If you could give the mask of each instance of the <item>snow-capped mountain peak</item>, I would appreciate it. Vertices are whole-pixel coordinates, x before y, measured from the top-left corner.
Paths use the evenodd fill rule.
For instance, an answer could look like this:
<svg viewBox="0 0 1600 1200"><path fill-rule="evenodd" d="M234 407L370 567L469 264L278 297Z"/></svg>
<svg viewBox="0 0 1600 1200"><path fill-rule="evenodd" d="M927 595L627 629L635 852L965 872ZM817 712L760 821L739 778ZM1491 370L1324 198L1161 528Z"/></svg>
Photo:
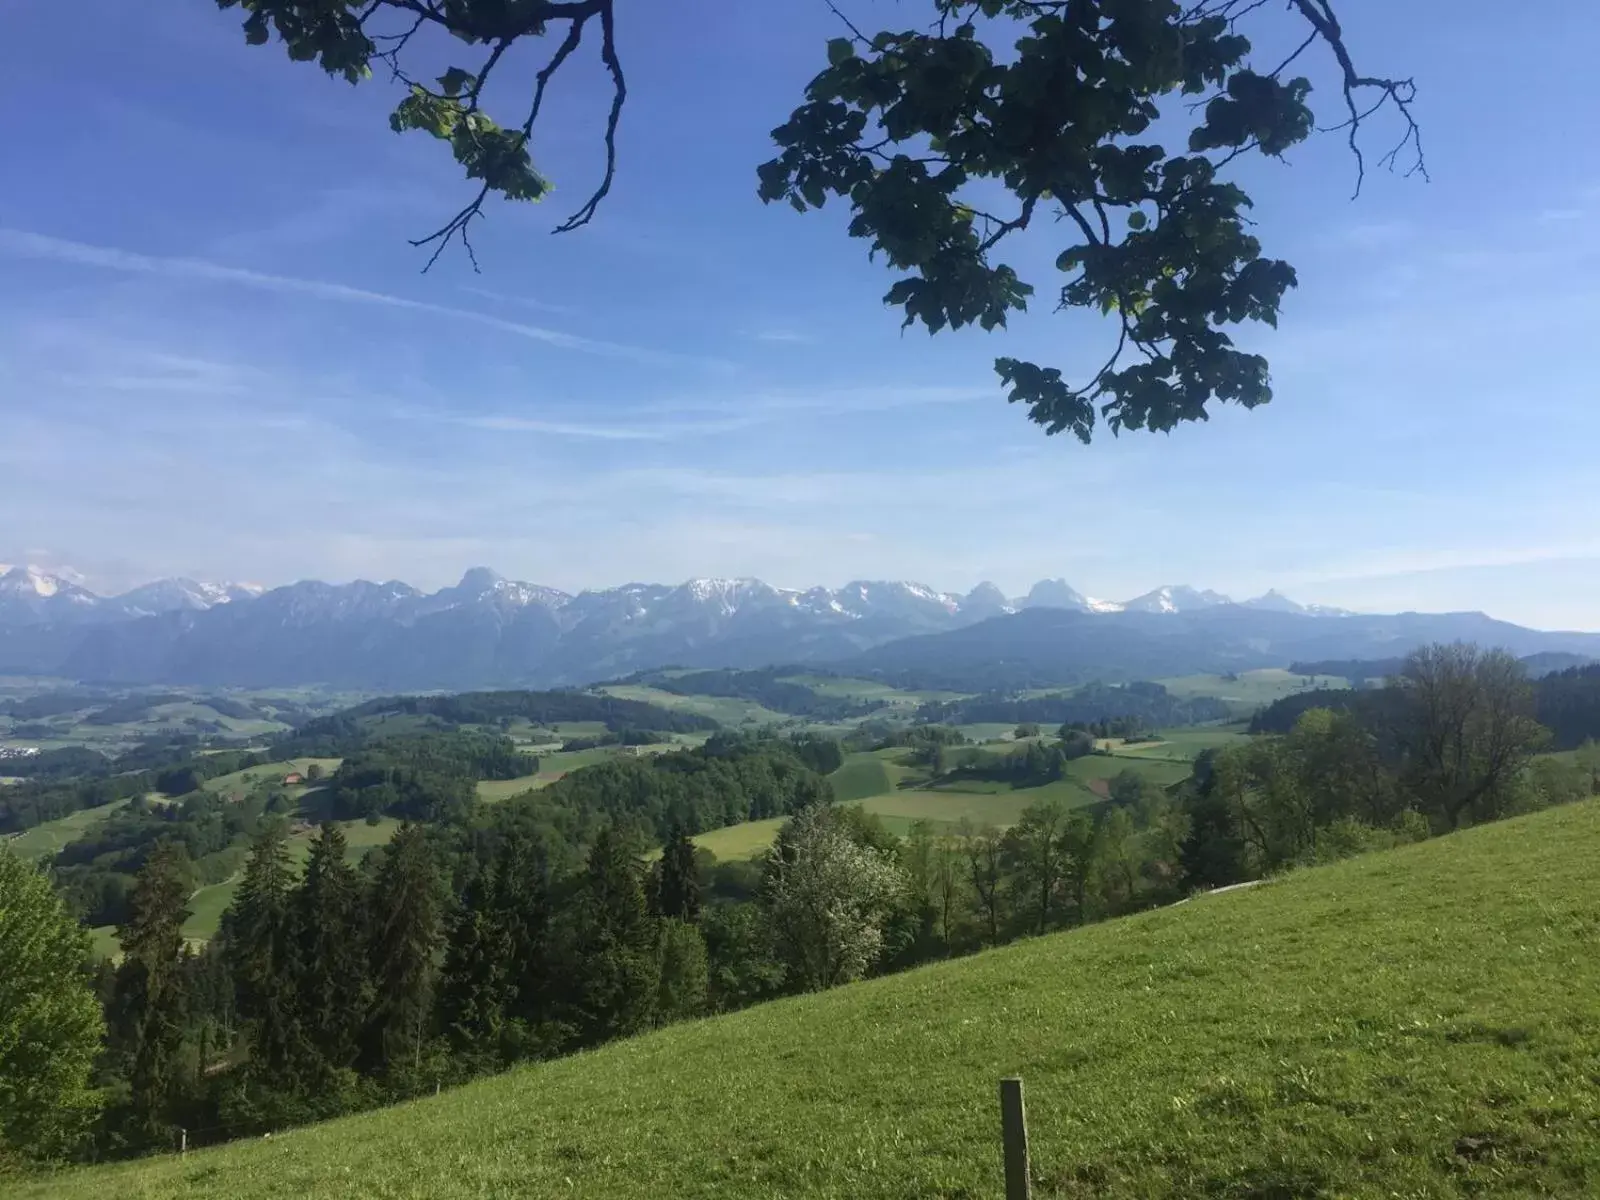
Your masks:
<svg viewBox="0 0 1600 1200"><path fill-rule="evenodd" d="M52 597L73 586L68 580L34 565L18 565L3 568L4 573L0 575L0 591L15 595L23 595L45 598Z"/></svg>
<svg viewBox="0 0 1600 1200"><path fill-rule="evenodd" d="M1172 614L1233 603L1230 598L1214 591L1196 589L1187 585L1165 585L1126 602L1123 606L1124 611Z"/></svg>
<svg viewBox="0 0 1600 1200"><path fill-rule="evenodd" d="M183 576L153 581L112 598L111 603L121 612L131 617L149 616L176 611L203 611L215 606L259 597L265 591L260 585L198 581Z"/></svg>

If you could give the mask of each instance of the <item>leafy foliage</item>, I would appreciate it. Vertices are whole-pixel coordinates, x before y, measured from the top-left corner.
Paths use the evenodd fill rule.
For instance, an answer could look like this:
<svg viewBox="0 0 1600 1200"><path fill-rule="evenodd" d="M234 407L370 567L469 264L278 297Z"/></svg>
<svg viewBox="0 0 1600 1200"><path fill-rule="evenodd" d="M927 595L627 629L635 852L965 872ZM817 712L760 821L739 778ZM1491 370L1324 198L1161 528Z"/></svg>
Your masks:
<svg viewBox="0 0 1600 1200"><path fill-rule="evenodd" d="M100 1007L86 979L89 941L41 873L0 844L0 994L0 1174L9 1159L50 1160L71 1153L94 1117L100 1099L90 1087L90 1072L105 1032Z"/></svg>
<svg viewBox="0 0 1600 1200"><path fill-rule="evenodd" d="M883 952L886 918L906 883L893 856L852 836L850 828L830 809L816 805L800 812L785 826L767 860L763 897L780 956L788 965L791 979L810 991L830 987L864 976Z"/></svg>
<svg viewBox="0 0 1600 1200"><path fill-rule="evenodd" d="M1255 408L1272 397L1266 359L1237 348L1225 328L1248 321L1274 325L1296 274L1288 263L1268 257L1249 228L1250 196L1225 176L1228 165L1248 152L1279 159L1313 132L1309 79L1286 72L1305 49L1320 41L1338 65L1351 148L1362 163L1357 132L1385 104L1399 111L1406 133L1385 161L1414 146L1413 171L1424 169L1409 81L1363 77L1352 62L1330 0L1291 0L1311 32L1297 52L1271 70L1257 70L1239 22L1263 6L1258 0L1115 0L933 0L934 26L865 34L854 25L827 44L827 66L807 87L805 102L772 134L781 153L759 168L759 196L807 211L838 197L851 206L850 232L900 273L884 299L932 332L972 325L994 330L1027 305L1036 287L994 256L1005 239L1054 215L1071 238L1056 256L1058 308L1094 310L1117 319L1116 346L1103 367L1080 387L1068 384L1059 368L1003 356L995 364L1011 398L1051 434L1069 431L1087 443L1098 419L1113 429L1165 430L1204 417L1213 399ZM217 0L222 8L244 8L246 41L261 45L276 31L292 59L317 61L328 74L358 83L378 60L407 91L389 118L394 131L422 131L446 144L465 175L481 184L474 199L441 228L413 244L434 246L429 264L458 236L471 254L468 232L489 194L537 202L551 186L533 164L531 145L548 83L578 48L591 19L601 26L600 57L612 80L603 180L560 231L587 223L611 186L616 168L615 135L627 90L615 47L613 0L449 0ZM480 107L486 85L512 47L563 23L566 34L534 75L521 127L497 123ZM430 81L411 66L411 40L423 26L448 33L481 53ZM1187 97L1201 110L1180 153L1151 139L1164 103ZM999 191L1015 206L1010 216L985 211L977 197Z"/></svg>
<svg viewBox="0 0 1600 1200"><path fill-rule="evenodd" d="M936 0L936 26L838 38L828 45L829 64L808 86L805 103L772 135L783 152L760 169L761 197L807 211L836 196L851 206L850 232L902 275L884 298L932 333L974 325L993 330L1026 307L1035 287L993 256L1003 241L1050 212L1072 238L1056 257L1058 307L1115 315L1119 333L1110 359L1085 385L1073 387L1058 369L1008 357L995 360L1010 397L1051 434L1069 431L1087 443L1099 418L1112 428L1163 431L1204 416L1211 399L1254 407L1272 399L1266 359L1237 349L1223 327L1251 320L1276 326L1282 299L1297 280L1290 264L1266 257L1248 227L1249 196L1221 173L1237 157L1252 150L1277 159L1313 132L1308 79L1255 70L1236 20L1260 4L1201 3L1186 8L1175 0L1126 0L1108 5L1069 0ZM1210 96L1182 154L1149 139L1167 98ZM1298 6L1319 37L1347 64L1339 26L1322 0ZM1409 84L1358 79L1350 68L1344 91L1370 85L1408 117ZM1012 215L996 216L979 205L997 186L1016 204ZM1016 33L1010 53L990 44ZM1141 361L1118 365L1129 348Z"/></svg>

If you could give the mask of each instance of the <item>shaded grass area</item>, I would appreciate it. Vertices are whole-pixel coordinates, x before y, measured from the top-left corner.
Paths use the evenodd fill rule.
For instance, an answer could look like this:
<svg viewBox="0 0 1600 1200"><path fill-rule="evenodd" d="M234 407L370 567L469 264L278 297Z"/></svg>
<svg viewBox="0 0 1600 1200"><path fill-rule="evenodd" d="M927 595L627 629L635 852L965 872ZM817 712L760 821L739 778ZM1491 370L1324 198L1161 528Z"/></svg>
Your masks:
<svg viewBox="0 0 1600 1200"><path fill-rule="evenodd" d="M1589 802L1295 875L1269 886L1212 897L891 977L675 1028L390 1109L211 1151L60 1174L15 1188L17 1197L461 1197L486 1195L892 1197L988 1197L1001 1193L995 1079L1013 1073L1026 1079L1037 1196L1160 1198L1583 1196L1600 1190L1600 953L1600 901L1591 866L1600 852L1600 804Z"/></svg>
<svg viewBox="0 0 1600 1200"><path fill-rule="evenodd" d="M896 786L888 764L880 754L869 752L849 754L840 768L828 776L836 800L845 802L857 800L891 791Z"/></svg>

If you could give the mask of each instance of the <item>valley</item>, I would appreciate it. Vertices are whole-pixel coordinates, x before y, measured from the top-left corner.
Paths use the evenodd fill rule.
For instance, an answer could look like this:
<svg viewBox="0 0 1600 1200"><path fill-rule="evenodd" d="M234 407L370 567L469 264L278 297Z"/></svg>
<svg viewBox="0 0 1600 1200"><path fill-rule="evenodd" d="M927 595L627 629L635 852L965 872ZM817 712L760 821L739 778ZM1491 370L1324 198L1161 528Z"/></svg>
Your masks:
<svg viewBox="0 0 1600 1200"><path fill-rule="evenodd" d="M610 1120L604 1072L571 1075L574 1052L652 1054L701 1028L760 1028L827 996L882 995L913 1022L891 1035L872 1001L846 999L837 1019L871 1048L912 1028L952 1037L923 1013L924 976L986 1029L1002 1014L1089 1036L1106 1053L1132 1030L1093 1020L1054 970L1091 972L1082 1004L1123 992L1139 970L1210 1014L1211 1029L1244 1020L1238 963L1183 975L1159 935L1214 910L1294 894L1306 870L1451 846L1461 825L1486 838L1539 810L1592 811L1600 775L1600 669L1454 644L1424 647L1398 665L1302 664L1051 687L1020 661L942 655L937 637L927 667L862 676L817 665L651 668L581 688L388 694L8 679L0 706L0 734L14 780L0 788L1 855L39 864L116 1003L145 1004L128 992L160 945L177 947L173 1054L186 1072L170 1103L193 1147L263 1132L298 1140L297 1126L458 1087L515 1090L520 1069L583 1082L568 1101ZM1477 696L1502 725L1459 727L1432 776L1412 770L1430 672ZM1171 1170L1171 1146L1137 1107L1128 1175L1106 1175L1110 1141L1063 1175L1141 1195L1150 1173ZM616 1194L733 1176L696 1158L657 1174L594 1176ZM304 1068L273 1058L274 1012L330 1032ZM1292 1005L1321 967L1288 954L1259 984ZM1025 1057L1029 1077L1102 1089L1077 1058L1065 1075ZM125 1101L106 1116L143 1150L161 1151ZM347 973L333 1009L316 1007L322 971ZM1227 1034L1229 1081L1261 1071ZM1230 1134L1189 1164L1240 1162ZM172 719L200 709L271 730ZM336 1088L309 1091L301 1070L335 1070ZM1496 737L1512 748L1500 767L1472 746ZM1041 937L1070 939L1065 960L1038 957ZM1454 789L1450 763L1492 773ZM1249 899L1203 893L1267 879ZM946 1165L957 1182L976 1169L960 1150ZM532 1159L517 1166L521 1187L545 1178ZM1290 937L1269 915L1251 937ZM323 1186L313 1159L300 1158L306 1187ZM1028 982L1002 986L1012 953ZM404 1106L366 1117L391 1131ZM1422 886L1407 866L1394 886Z"/></svg>

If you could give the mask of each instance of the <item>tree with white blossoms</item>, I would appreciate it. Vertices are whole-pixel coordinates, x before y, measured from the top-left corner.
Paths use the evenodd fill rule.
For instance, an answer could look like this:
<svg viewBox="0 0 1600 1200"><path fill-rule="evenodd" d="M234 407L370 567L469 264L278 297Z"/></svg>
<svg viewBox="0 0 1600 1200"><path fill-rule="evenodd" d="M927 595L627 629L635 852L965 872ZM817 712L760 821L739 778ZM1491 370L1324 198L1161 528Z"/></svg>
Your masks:
<svg viewBox="0 0 1600 1200"><path fill-rule="evenodd" d="M835 809L819 805L802 810L784 827L767 858L763 897L778 953L788 966L791 978L806 990L819 990L863 977L883 950L885 921L906 887L905 876L892 853L856 841Z"/></svg>

